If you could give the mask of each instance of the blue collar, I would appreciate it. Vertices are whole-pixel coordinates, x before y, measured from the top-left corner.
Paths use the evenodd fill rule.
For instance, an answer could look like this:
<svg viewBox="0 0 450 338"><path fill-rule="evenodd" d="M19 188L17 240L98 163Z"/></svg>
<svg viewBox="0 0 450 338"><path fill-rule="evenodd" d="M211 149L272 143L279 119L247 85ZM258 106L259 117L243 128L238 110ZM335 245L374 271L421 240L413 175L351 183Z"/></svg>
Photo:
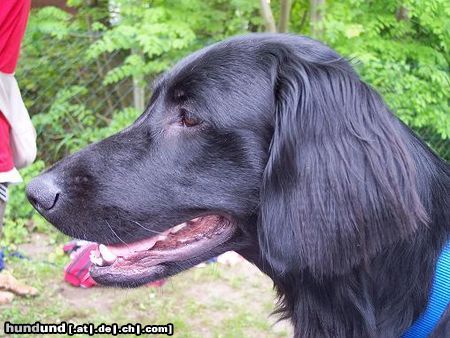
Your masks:
<svg viewBox="0 0 450 338"><path fill-rule="evenodd" d="M443 249L436 266L435 275L428 304L425 310L417 320L413 324L402 336L402 338L426 338L431 333L438 323L441 317L450 303L450 239Z"/></svg>

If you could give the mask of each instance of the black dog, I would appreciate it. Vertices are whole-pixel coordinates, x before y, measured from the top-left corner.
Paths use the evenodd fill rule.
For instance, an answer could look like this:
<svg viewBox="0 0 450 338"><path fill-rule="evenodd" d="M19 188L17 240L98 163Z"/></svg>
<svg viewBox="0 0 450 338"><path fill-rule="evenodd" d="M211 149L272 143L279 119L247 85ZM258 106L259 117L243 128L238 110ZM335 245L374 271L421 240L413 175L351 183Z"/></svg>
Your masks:
<svg viewBox="0 0 450 338"><path fill-rule="evenodd" d="M30 183L27 192L30 200L41 214L63 232L71 236L104 243L92 259L96 264L91 273L95 280L108 285L135 286L175 274L228 250L238 251L272 278L281 297L279 311L292 320L296 337L395 337L401 335L419 316L427 304L437 259L450 234L450 166L436 155L407 127L392 114L378 94L361 80L346 60L319 42L299 36L255 34L231 39L201 50L183 60L156 83L151 101L143 115L130 127L61 161ZM435 334L444 336L450 324L450 314L448 310Z"/></svg>

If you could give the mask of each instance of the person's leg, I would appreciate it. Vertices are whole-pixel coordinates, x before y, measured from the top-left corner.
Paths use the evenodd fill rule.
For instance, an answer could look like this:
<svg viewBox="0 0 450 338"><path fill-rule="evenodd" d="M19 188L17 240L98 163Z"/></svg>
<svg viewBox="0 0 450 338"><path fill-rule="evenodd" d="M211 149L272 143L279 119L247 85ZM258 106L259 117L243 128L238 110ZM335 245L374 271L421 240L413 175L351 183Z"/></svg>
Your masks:
<svg viewBox="0 0 450 338"><path fill-rule="evenodd" d="M3 222L4 214L6 207L6 202L0 199L0 239L1 237L3 225Z"/></svg>
<svg viewBox="0 0 450 338"><path fill-rule="evenodd" d="M8 193L7 189L7 185L3 183L0 183L0 241L2 237L3 224L6 206L7 198L8 197L7 193ZM1 245L0 248L0 271L4 268L3 255Z"/></svg>
<svg viewBox="0 0 450 338"><path fill-rule="evenodd" d="M0 183L0 242L2 238L2 234L4 219L6 207L7 197L7 185L3 183ZM0 244L0 270L1 272L4 268L4 255L2 246Z"/></svg>
<svg viewBox="0 0 450 338"><path fill-rule="evenodd" d="M2 237L3 220L6 206L6 202L1 199L0 200L0 241ZM1 245L0 246L0 273L4 268L4 254Z"/></svg>
<svg viewBox="0 0 450 338"><path fill-rule="evenodd" d="M4 271L0 273L0 304L5 304L10 303L13 299L15 294L22 296L31 295L36 295L38 290L33 287L28 286L17 280L7 271ZM0 240L1 238L5 211L6 207L7 195L7 185L0 183Z"/></svg>
<svg viewBox="0 0 450 338"><path fill-rule="evenodd" d="M7 195L7 188L6 184L0 183L0 239L1 237L3 225L3 220L6 207Z"/></svg>
<svg viewBox="0 0 450 338"><path fill-rule="evenodd" d="M4 217L6 206L6 197L7 190L6 186L0 183L0 240L1 238ZM11 303L14 297L14 294L8 291L4 290L4 289L0 284L0 305L7 304ZM3 262L4 261L0 262L1 268L3 268L4 264ZM3 255L0 255L0 259L4 260L3 259ZM2 250L1 248L0 246L0 250Z"/></svg>

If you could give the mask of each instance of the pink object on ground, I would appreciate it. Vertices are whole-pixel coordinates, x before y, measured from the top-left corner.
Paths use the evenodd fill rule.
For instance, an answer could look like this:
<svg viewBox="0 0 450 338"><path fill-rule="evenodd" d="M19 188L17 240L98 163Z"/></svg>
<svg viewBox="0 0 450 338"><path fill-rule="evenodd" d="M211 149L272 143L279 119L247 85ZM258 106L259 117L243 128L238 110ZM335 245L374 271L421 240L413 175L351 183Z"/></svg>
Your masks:
<svg viewBox="0 0 450 338"><path fill-rule="evenodd" d="M64 245L63 249L65 253L70 254L71 260L69 264L64 269L64 280L76 287L89 288L97 285L90 275L89 271L92 264L90 260L91 251L98 251L98 244L93 242L79 241L74 240ZM164 285L166 280L162 279L154 282L148 283L147 286L158 287Z"/></svg>
<svg viewBox="0 0 450 338"><path fill-rule="evenodd" d="M97 284L92 278L89 273L89 270L92 264L90 261L90 254L92 250L97 250L98 244L94 243L90 243L81 247L71 255L72 260L64 269L64 279L69 283L74 286L78 287L89 288Z"/></svg>
<svg viewBox="0 0 450 338"><path fill-rule="evenodd" d="M154 287L160 287L166 283L166 280L164 279L160 279L162 280L158 280L153 282L148 283L147 286Z"/></svg>

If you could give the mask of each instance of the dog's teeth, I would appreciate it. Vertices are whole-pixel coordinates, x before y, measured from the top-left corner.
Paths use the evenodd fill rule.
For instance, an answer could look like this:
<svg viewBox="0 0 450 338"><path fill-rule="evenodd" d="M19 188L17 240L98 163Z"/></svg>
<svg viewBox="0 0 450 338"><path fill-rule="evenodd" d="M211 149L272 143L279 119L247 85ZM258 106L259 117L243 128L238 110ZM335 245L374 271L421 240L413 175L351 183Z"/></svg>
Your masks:
<svg viewBox="0 0 450 338"><path fill-rule="evenodd" d="M95 265L99 266L103 266L103 260L102 258L97 256L95 252L94 254L93 250L90 255L90 259L91 263L93 263Z"/></svg>
<svg viewBox="0 0 450 338"><path fill-rule="evenodd" d="M97 256L95 251L91 251L89 257L91 262L94 263L96 262L98 257Z"/></svg>
<svg viewBox="0 0 450 338"><path fill-rule="evenodd" d="M163 235L160 235L158 236L156 241L155 243L156 245L156 242L163 241L167 238L167 235L161 234Z"/></svg>
<svg viewBox="0 0 450 338"><path fill-rule="evenodd" d="M186 221L185 223L180 224L170 229L170 233L172 233L172 234L176 233L182 229L187 225Z"/></svg>
<svg viewBox="0 0 450 338"><path fill-rule="evenodd" d="M89 256L91 263L94 263L95 257L95 255L93 251L91 251Z"/></svg>
<svg viewBox="0 0 450 338"><path fill-rule="evenodd" d="M105 245L101 244L99 245L99 249L101 256L105 262L110 264L114 262L117 258L117 256L112 253Z"/></svg>
<svg viewBox="0 0 450 338"><path fill-rule="evenodd" d="M156 237L152 238L152 239L149 245L148 244L147 250L148 250L152 249L155 245L157 241L158 241L160 236L157 237L155 238Z"/></svg>

